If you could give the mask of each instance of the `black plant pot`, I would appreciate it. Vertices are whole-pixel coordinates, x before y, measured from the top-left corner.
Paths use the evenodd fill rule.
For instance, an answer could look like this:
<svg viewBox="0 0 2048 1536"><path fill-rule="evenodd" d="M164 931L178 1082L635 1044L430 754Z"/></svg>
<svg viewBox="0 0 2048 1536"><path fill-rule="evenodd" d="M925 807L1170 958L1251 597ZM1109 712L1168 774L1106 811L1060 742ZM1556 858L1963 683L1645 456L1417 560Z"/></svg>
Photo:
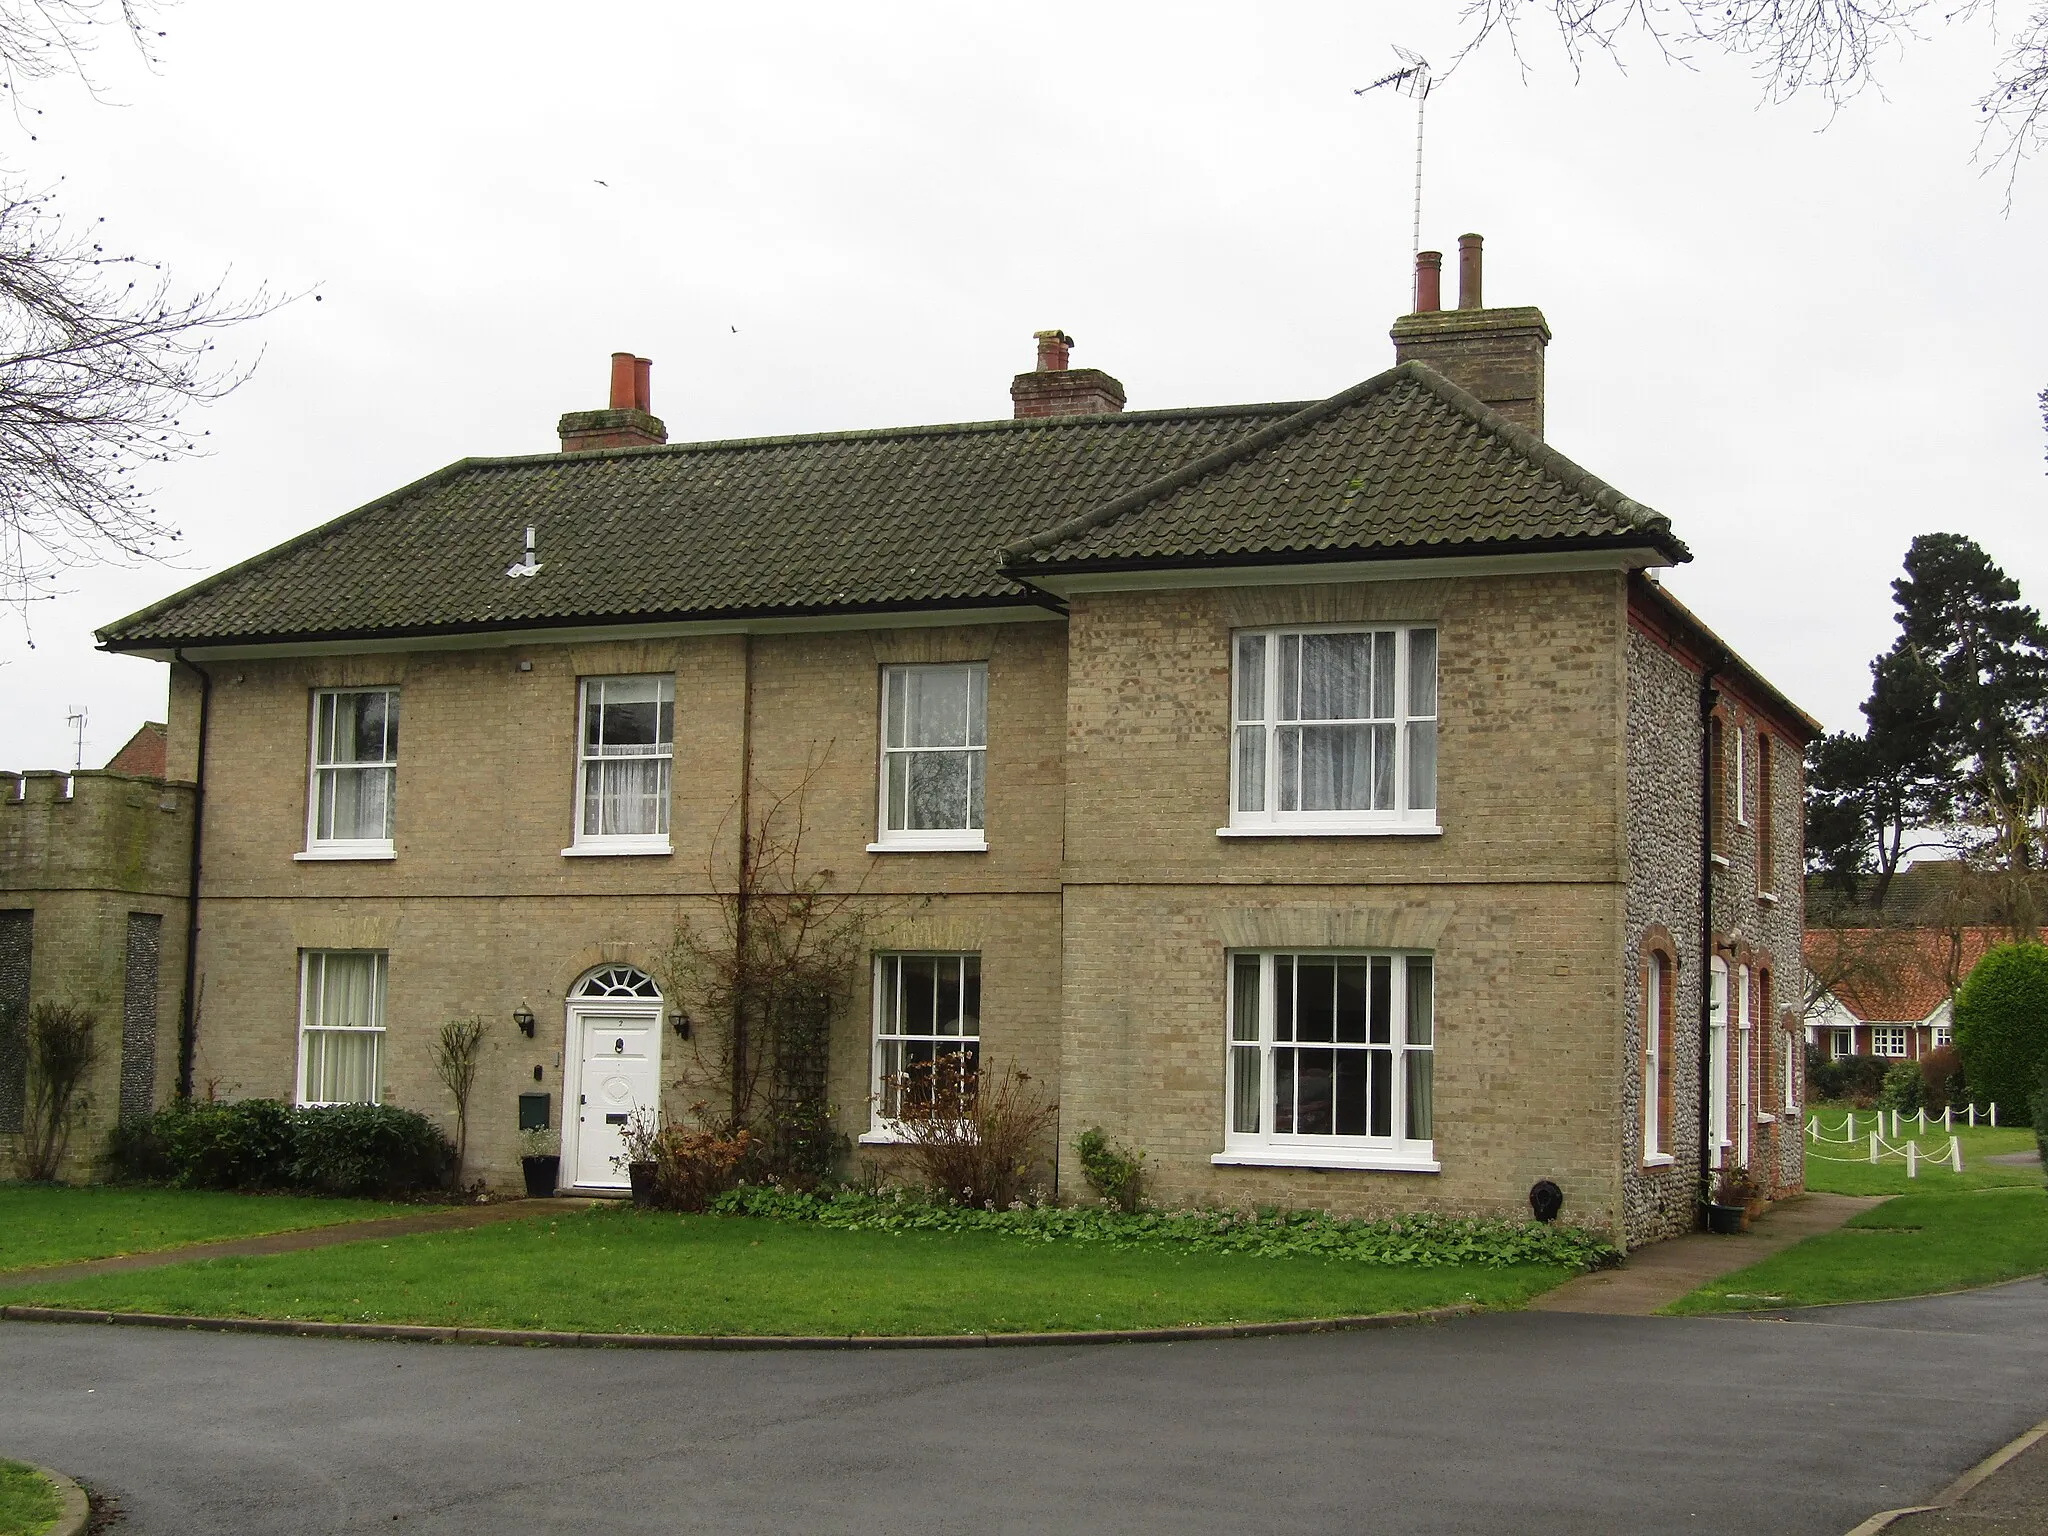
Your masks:
<svg viewBox="0 0 2048 1536"><path fill-rule="evenodd" d="M655 1181L657 1166L654 1162L633 1162L628 1167L633 1203L638 1208L652 1208L655 1204Z"/></svg>
<svg viewBox="0 0 2048 1536"><path fill-rule="evenodd" d="M556 1192L560 1160L559 1155L526 1156L522 1160L526 1195L530 1198L545 1198L553 1196Z"/></svg>
<svg viewBox="0 0 2048 1536"><path fill-rule="evenodd" d="M1720 1235L1735 1235L1742 1231L1746 1207L1742 1205L1709 1204L1709 1230Z"/></svg>

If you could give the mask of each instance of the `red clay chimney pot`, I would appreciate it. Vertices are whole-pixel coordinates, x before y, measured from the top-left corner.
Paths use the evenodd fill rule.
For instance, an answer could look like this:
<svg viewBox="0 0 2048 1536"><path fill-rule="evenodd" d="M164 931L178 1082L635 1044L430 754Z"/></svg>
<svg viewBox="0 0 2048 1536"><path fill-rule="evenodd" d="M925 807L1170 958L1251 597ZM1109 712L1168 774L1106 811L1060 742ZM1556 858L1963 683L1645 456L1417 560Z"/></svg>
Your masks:
<svg viewBox="0 0 2048 1536"><path fill-rule="evenodd" d="M634 358L634 408L651 414L651 358Z"/></svg>
<svg viewBox="0 0 2048 1536"><path fill-rule="evenodd" d="M636 359L631 352L614 352L611 357L610 410L636 409Z"/></svg>
<svg viewBox="0 0 2048 1536"><path fill-rule="evenodd" d="M1418 313L1441 311L1441 283L1442 253L1438 251L1421 251L1416 255L1414 310Z"/></svg>
<svg viewBox="0 0 2048 1536"><path fill-rule="evenodd" d="M1069 367L1070 348L1073 344L1072 338L1060 329L1036 331L1034 335L1037 345L1037 372L1066 371Z"/></svg>
<svg viewBox="0 0 2048 1536"><path fill-rule="evenodd" d="M1482 285L1482 255L1483 237L1473 232L1459 236L1459 297L1458 308L1462 310L1483 308Z"/></svg>

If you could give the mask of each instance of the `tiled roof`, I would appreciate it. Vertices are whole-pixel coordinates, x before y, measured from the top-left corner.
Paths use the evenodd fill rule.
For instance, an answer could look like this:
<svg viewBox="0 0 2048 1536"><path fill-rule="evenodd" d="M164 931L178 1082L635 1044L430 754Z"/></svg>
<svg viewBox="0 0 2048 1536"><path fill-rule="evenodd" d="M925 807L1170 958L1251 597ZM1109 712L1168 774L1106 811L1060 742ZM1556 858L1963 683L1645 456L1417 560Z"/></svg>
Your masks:
<svg viewBox="0 0 2048 1536"><path fill-rule="evenodd" d="M1632 501L1423 365L1409 361L1171 472L1155 483L1010 547L1011 568L1024 572L1371 555L1649 544L1677 559L1690 558L1663 515Z"/></svg>
<svg viewBox="0 0 2048 1536"><path fill-rule="evenodd" d="M619 622L899 611L1032 601L1031 576L1075 564L1185 564L1479 550L1648 545L1688 559L1663 517L1625 498L1419 364L1406 363L1323 402L1147 412L463 461L109 626L100 636L110 649L417 635ZM511 578L527 524L538 528L538 575Z"/></svg>
<svg viewBox="0 0 2048 1536"><path fill-rule="evenodd" d="M1951 998L1951 980L1959 986L1989 949L2012 941L2009 931L1999 928L1900 927L1877 929L1810 928L1805 935L1804 955L1808 968L1828 986L1828 991L1861 1022L1918 1024Z"/></svg>

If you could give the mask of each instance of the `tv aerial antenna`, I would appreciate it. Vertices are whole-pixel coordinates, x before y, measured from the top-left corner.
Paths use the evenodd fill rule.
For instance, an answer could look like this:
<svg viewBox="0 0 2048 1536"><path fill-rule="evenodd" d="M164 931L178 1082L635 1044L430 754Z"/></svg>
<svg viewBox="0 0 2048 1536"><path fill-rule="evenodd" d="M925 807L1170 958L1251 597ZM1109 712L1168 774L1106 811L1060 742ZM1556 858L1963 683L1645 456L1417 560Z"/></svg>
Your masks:
<svg viewBox="0 0 2048 1536"><path fill-rule="evenodd" d="M82 769L83 757L83 740L89 712L85 706L72 706L67 714L65 723L75 734L75 750L74 771Z"/></svg>
<svg viewBox="0 0 2048 1536"><path fill-rule="evenodd" d="M1426 102L1435 80L1431 68L1425 57L1397 45L1393 49L1402 62L1402 67L1354 91L1354 95L1362 96L1383 88L1391 88L1417 102L1416 154L1412 243L1411 255L1419 253L1422 198L1423 157Z"/></svg>

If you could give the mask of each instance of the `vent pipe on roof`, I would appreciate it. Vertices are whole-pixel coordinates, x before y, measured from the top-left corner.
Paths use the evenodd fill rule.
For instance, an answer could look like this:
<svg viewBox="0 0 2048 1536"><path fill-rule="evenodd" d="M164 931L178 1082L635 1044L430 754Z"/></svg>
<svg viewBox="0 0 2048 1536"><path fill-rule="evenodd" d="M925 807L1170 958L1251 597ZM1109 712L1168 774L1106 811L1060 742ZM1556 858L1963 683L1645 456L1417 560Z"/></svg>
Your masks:
<svg viewBox="0 0 2048 1536"><path fill-rule="evenodd" d="M666 425L651 414L651 361L629 352L614 352L611 358L609 406L604 410L570 412L560 416L557 427L563 453L608 449L659 446L667 442Z"/></svg>

